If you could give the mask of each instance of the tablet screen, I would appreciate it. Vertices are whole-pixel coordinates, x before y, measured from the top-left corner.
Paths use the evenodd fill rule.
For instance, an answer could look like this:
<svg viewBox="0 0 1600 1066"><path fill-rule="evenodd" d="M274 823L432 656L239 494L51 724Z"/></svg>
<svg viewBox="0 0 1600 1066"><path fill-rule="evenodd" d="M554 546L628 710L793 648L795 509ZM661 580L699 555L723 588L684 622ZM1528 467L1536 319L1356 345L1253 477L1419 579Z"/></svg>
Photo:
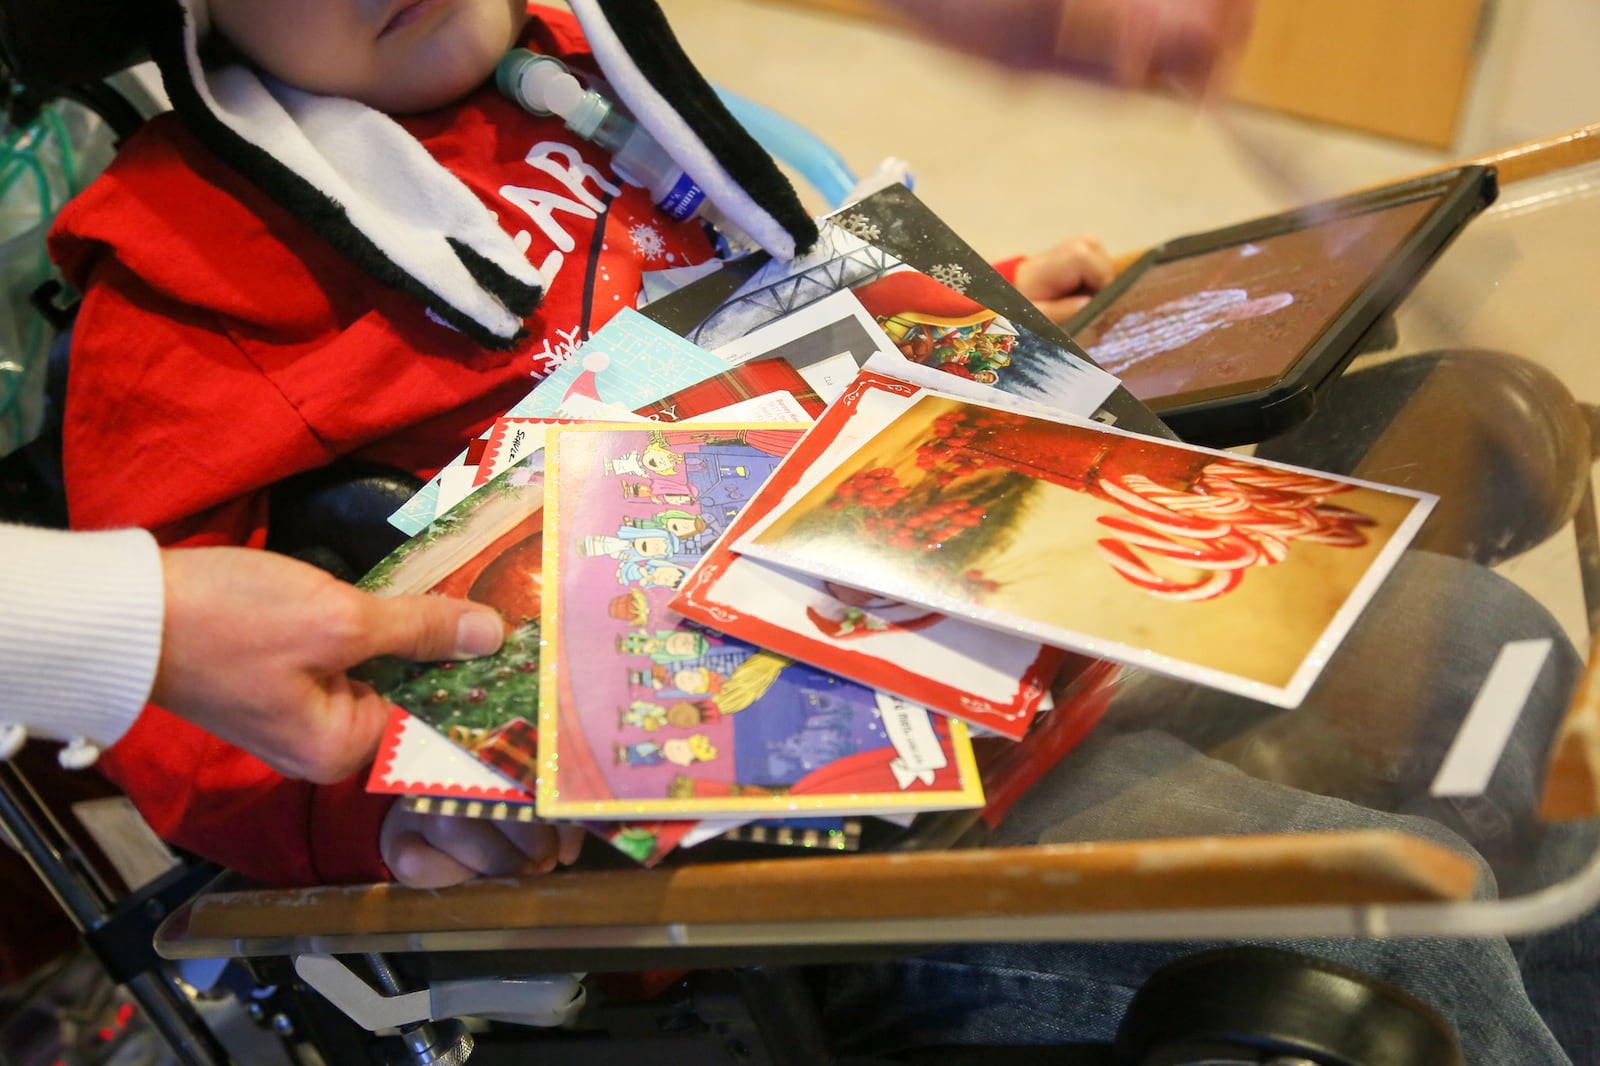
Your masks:
<svg viewBox="0 0 1600 1066"><path fill-rule="evenodd" d="M1158 407L1264 388L1279 380L1351 302L1441 200L1432 196L1154 264L1087 325L1074 330L1074 338L1101 367L1118 376L1135 396Z"/></svg>

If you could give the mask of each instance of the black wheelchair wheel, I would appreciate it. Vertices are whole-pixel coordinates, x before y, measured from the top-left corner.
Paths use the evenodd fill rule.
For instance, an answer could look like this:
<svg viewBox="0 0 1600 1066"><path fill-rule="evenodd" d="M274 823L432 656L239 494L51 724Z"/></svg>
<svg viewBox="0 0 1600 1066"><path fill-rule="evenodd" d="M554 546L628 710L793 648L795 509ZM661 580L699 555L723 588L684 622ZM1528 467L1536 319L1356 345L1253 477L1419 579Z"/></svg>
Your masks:
<svg viewBox="0 0 1600 1066"><path fill-rule="evenodd" d="M1289 1063L1310 1066L1464 1066L1464 1058L1451 1026L1433 1009L1402 990L1356 970L1316 957L1263 947L1236 947L1203 952L1171 962L1151 976L1136 994L1125 1015L1115 1041L1116 1061L1124 1066L1160 1066Z"/></svg>

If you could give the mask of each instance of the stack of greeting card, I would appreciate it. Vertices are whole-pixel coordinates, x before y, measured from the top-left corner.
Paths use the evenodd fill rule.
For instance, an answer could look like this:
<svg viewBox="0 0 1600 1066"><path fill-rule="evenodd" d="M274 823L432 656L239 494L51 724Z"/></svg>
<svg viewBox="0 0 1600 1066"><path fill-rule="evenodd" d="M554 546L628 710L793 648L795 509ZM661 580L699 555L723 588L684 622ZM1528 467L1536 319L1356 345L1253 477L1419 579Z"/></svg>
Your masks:
<svg viewBox="0 0 1600 1066"><path fill-rule="evenodd" d="M464 663L373 662L365 677L398 705L369 787L403 794L415 808L470 816L578 821L643 863L717 835L845 849L859 839L859 819L980 808L992 817L1084 735L1104 708L1117 663L1153 670L1284 706L1294 706L1432 506L1425 496L1178 444L1130 397L906 193L898 188L866 199L825 224L819 250L794 263L743 260L610 322L394 518L415 537L364 579L378 593L431 592L469 597L501 611L507 640L497 655Z"/></svg>

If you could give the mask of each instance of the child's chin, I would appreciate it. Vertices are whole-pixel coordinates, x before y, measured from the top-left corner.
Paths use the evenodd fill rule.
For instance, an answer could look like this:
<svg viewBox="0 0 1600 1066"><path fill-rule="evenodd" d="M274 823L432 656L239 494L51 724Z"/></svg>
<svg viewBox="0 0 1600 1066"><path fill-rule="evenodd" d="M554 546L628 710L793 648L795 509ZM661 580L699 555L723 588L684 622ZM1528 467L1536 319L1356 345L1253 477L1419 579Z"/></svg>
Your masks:
<svg viewBox="0 0 1600 1066"><path fill-rule="evenodd" d="M416 113L437 109L461 100L492 78L495 67L514 41L514 28L497 25L465 9L423 40L412 42L397 38L385 59L383 72L362 101L390 114Z"/></svg>
<svg viewBox="0 0 1600 1066"><path fill-rule="evenodd" d="M361 101L380 111L396 115L416 114L436 110L461 100L483 84L493 72L493 64L480 77L473 69L453 70L445 75L420 64L412 69L429 71L429 75L425 81L409 79L375 87L361 96Z"/></svg>

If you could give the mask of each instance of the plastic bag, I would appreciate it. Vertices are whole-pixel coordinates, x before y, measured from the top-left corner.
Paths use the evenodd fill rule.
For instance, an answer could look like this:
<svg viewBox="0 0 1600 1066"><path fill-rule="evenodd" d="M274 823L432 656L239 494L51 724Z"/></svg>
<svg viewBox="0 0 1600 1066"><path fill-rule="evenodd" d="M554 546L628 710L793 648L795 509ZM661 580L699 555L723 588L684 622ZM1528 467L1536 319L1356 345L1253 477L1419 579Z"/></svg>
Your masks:
<svg viewBox="0 0 1600 1066"><path fill-rule="evenodd" d="M54 329L29 301L33 291L55 274L46 254L45 236L58 209L111 158L112 134L95 115L73 104L56 104L43 109L36 120L26 127L6 128L0 147L0 456L10 453L38 435L43 417L46 368Z"/></svg>

